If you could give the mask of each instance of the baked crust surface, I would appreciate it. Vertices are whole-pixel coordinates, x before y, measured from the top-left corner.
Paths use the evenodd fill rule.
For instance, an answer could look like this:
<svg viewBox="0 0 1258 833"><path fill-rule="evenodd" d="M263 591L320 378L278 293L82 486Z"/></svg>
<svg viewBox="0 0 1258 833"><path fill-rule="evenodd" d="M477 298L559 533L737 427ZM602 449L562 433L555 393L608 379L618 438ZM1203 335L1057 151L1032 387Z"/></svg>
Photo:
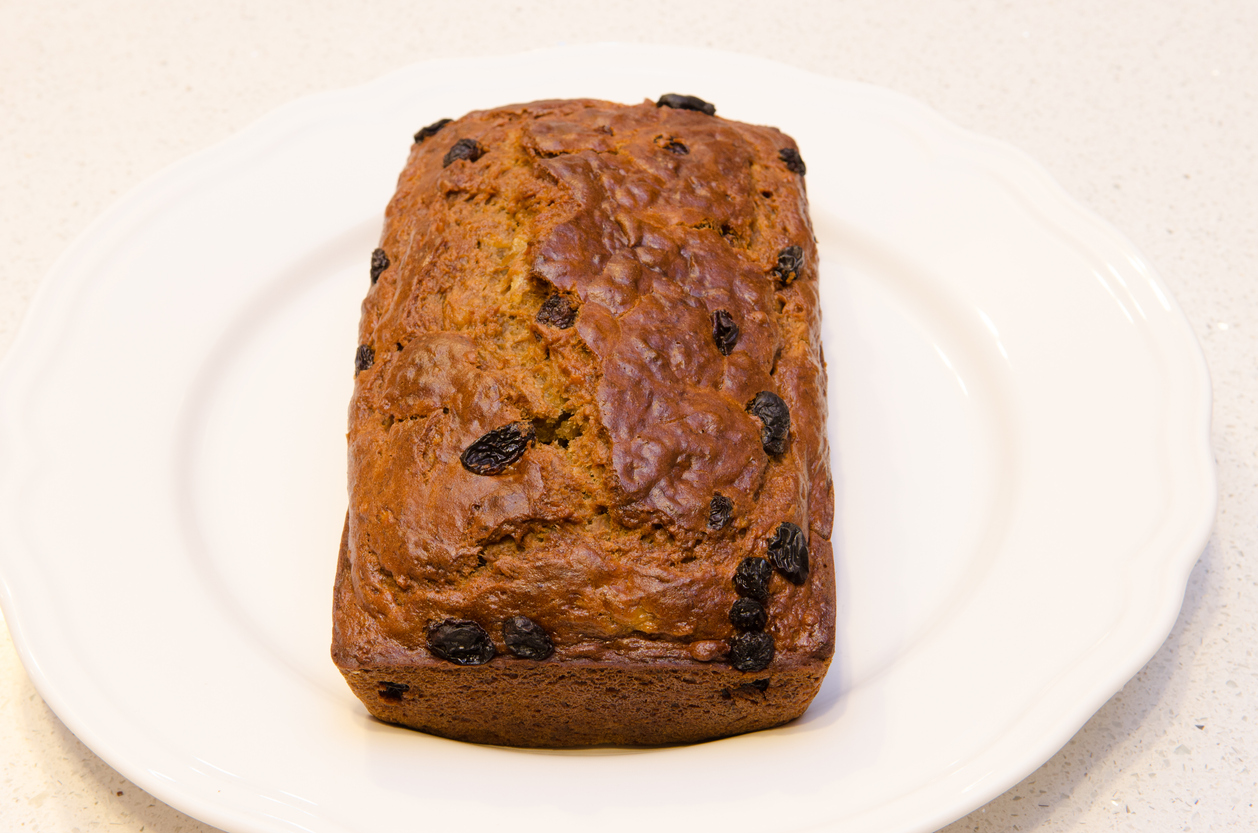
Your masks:
<svg viewBox="0 0 1258 833"><path fill-rule="evenodd" d="M371 288L363 304L349 431L349 510L335 587L333 658L367 708L380 719L466 740L529 746L690 742L779 724L803 713L825 674L834 646L833 492L825 430L825 370L820 348L816 250L792 140L773 128L745 125L686 109L569 99L472 112L415 142L389 207ZM763 605L775 655L764 669L738 672L730 663L735 570L746 557L765 557L783 522L798 526L807 542L809 569L801 585L774 570ZM476 622L490 635L497 654L485 664L461 667L431 652L429 629L448 620ZM503 622L525 615L549 634L554 652L543 660L515 658L503 639ZM506 430L521 442L491 474L465 464L464 451L491 432ZM789 412L789 431L776 451L752 402L764 391L779 396Z"/></svg>

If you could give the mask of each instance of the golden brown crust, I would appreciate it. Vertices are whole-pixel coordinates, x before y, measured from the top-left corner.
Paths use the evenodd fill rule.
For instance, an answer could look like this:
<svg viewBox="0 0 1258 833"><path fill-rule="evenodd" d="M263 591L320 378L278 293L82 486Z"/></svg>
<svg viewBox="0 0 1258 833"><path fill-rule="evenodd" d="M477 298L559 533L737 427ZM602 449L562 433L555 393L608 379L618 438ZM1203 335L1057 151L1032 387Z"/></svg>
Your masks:
<svg viewBox="0 0 1258 833"><path fill-rule="evenodd" d="M772 128L749 126L686 110L580 100L539 102L468 114L415 144L387 212L381 247L388 261L363 303L360 360L350 415L350 510L337 587L333 655L357 694L381 718L465 739L526 745L669 742L719 736L780 723L803 712L825 673L833 648L832 495L825 430L825 371L820 349L816 257L802 178L778 154L795 143ZM764 671L738 672L729 666L734 569L747 556L766 557L767 544L783 521L805 530L812 569L802 586L774 574L765 606L776 657ZM572 703L581 676L615 683L617 708L643 717L611 727L604 708L543 721L567 729L512 731L538 691ZM485 666L459 667L430 653L428 628L447 619L476 621L489 633L499 654ZM480 437L513 424L533 437L521 455L490 475L473 473L460 457ZM541 662L507 655L501 623L522 614L546 629L555 653ZM791 416L784 454L766 452L760 419L746 408L762 390L781 396ZM712 718L666 721L649 700L665 694ZM484 714L458 716L455 692L464 684L483 688ZM721 694L758 679L770 679L757 718L744 713L754 698ZM732 347L714 337L713 315L722 309L739 330ZM714 494L729 499L731 521L718 531L707 525ZM794 274L775 274L779 254L797 245L801 264ZM410 686L407 695L380 697L384 682Z"/></svg>

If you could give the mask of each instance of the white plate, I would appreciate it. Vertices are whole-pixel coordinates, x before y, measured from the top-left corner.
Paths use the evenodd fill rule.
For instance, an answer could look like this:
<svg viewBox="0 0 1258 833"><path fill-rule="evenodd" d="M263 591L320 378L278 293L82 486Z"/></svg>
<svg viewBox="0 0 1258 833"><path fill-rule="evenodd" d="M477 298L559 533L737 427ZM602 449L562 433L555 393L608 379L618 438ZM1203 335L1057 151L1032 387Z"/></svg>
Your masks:
<svg viewBox="0 0 1258 833"><path fill-rule="evenodd" d="M1208 443L1209 381L1199 348L1164 286L1121 235L1070 200L1038 166L1012 148L963 132L908 98L747 57L662 47L606 45L418 65L359 88L303 99L159 175L116 204L61 258L45 282L0 375L0 601L25 665L43 697L78 737L131 780L185 812L230 831L456 831L931 830L986 802L1045 761L1151 656L1169 631L1213 517L1214 479ZM714 100L722 116L783 127L802 147L819 243L838 505L839 648L832 672L807 716L786 728L713 743L669 749L538 752L470 746L371 722L328 660L331 581L346 500L343 439L358 311L385 204L418 126L475 108L545 97L592 96L628 102L676 91Z"/></svg>

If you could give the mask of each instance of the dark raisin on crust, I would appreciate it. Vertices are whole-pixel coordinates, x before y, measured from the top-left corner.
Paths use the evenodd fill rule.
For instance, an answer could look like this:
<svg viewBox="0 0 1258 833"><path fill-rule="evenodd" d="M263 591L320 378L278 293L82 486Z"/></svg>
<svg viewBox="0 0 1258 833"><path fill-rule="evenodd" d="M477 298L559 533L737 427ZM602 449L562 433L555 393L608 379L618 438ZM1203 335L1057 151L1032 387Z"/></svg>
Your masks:
<svg viewBox="0 0 1258 833"><path fill-rule="evenodd" d="M753 556L744 558L736 569L733 579L734 586L738 594L743 597L750 598L763 602L769 597L768 589L773 569L769 561L763 558Z"/></svg>
<svg viewBox="0 0 1258 833"><path fill-rule="evenodd" d="M747 684L755 688L761 692L766 692L770 684L770 680L766 678L767 679L759 679Z"/></svg>
<svg viewBox="0 0 1258 833"><path fill-rule="evenodd" d="M495 648L489 634L476 621L447 619L441 623L429 627L427 635L428 646L431 652L440 658L459 665L479 665L488 662L495 654Z"/></svg>
<svg viewBox="0 0 1258 833"><path fill-rule="evenodd" d="M381 248L377 248L372 252L370 272L371 283L375 284L380 276L390 265L390 261L385 251Z"/></svg>
<svg viewBox="0 0 1258 833"><path fill-rule="evenodd" d="M771 272L781 286L786 287L797 278L802 271L803 261L803 252L800 246L793 245L783 249L778 256L777 262Z"/></svg>
<svg viewBox="0 0 1258 833"><path fill-rule="evenodd" d="M431 137L441 130L443 127L452 122L452 119L447 118L443 118L423 128L414 134L414 143L421 143L426 139Z"/></svg>
<svg viewBox="0 0 1258 833"><path fill-rule="evenodd" d="M763 670L773 661L775 650L774 640L771 634L763 631L741 633L732 639L729 658L730 663L736 670L746 672Z"/></svg>
<svg viewBox="0 0 1258 833"><path fill-rule="evenodd" d="M715 531L723 528L731 521L733 507L732 500L716 492L710 502L709 515L707 523L708 528Z"/></svg>
<svg viewBox="0 0 1258 833"><path fill-rule="evenodd" d="M559 292L548 297L543 303L536 317L538 323L564 329L570 328L574 324L578 311L578 307L570 296Z"/></svg>
<svg viewBox="0 0 1258 833"><path fill-rule="evenodd" d="M495 475L505 471L507 467L521 458L535 437L535 429L531 421L522 421L502 426L486 433L466 448L460 458L465 469L474 474L483 475Z"/></svg>
<svg viewBox="0 0 1258 833"><path fill-rule="evenodd" d="M403 694L409 690L409 685L385 681L381 683L378 692L379 697L384 700L392 702L398 702L402 700Z"/></svg>
<svg viewBox="0 0 1258 833"><path fill-rule="evenodd" d="M522 659L543 660L550 656L554 649L552 640L543 628L525 616L515 616L503 623L503 636L508 650L515 656Z"/></svg>
<svg viewBox="0 0 1258 833"><path fill-rule="evenodd" d="M657 146L674 154L680 156L688 155L690 151L687 145L674 137L666 135L660 135L655 137L654 141Z"/></svg>
<svg viewBox="0 0 1258 833"><path fill-rule="evenodd" d="M770 454L781 454L786 451L790 428L790 417L789 408L781 397L771 392L763 391L755 396L746 408L751 414L761 419L763 425L761 433L762 444L765 451Z"/></svg>
<svg viewBox="0 0 1258 833"><path fill-rule="evenodd" d="M807 581L809 570L808 548L805 536L801 528L790 522L782 522L768 543L769 559L773 565L783 576L796 585L802 585Z"/></svg>
<svg viewBox="0 0 1258 833"><path fill-rule="evenodd" d="M753 599L744 597L737 600L732 607L729 614L729 620L739 631L763 631L767 623L767 613L761 604Z"/></svg>
<svg viewBox="0 0 1258 833"><path fill-rule="evenodd" d="M355 373L368 369L373 365L375 356L374 348L367 344L362 344L357 348L355 360Z"/></svg>
<svg viewBox="0 0 1258 833"><path fill-rule="evenodd" d="M731 353L739 338L740 330L733 318L728 311L722 309L712 312L713 332L713 338L717 348L723 355L727 356Z"/></svg>
<svg viewBox="0 0 1258 833"><path fill-rule="evenodd" d="M656 103L656 107L668 107L674 109L678 109L698 111L710 116L715 115L716 109L714 105L694 96L671 93L661 96Z"/></svg>
<svg viewBox="0 0 1258 833"><path fill-rule="evenodd" d="M790 147L779 149L779 157L790 171L802 175L806 174L806 166L797 149Z"/></svg>
<svg viewBox="0 0 1258 833"><path fill-rule="evenodd" d="M468 138L458 139L443 158L443 167L447 167L454 162L460 160L466 160L470 162L475 162L484 155L485 150L476 140Z"/></svg>

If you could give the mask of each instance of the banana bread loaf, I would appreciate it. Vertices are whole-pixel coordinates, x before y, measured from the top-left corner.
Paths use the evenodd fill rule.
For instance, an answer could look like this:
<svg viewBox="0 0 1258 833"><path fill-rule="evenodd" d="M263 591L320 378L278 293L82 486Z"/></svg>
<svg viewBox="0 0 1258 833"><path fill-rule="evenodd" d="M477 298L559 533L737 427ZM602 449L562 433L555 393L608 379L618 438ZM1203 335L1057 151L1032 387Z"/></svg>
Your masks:
<svg viewBox="0 0 1258 833"><path fill-rule="evenodd" d="M633 106L590 100L541 101L444 119L419 131L391 202L362 312L349 423L349 507L335 584L332 656L356 695L377 718L443 736L485 743L542 747L699 741L778 725L802 714L822 683L834 646L833 493L825 428L825 370L820 346L816 248L807 212L803 162L793 140L774 129L723 120L700 98L672 94Z"/></svg>

